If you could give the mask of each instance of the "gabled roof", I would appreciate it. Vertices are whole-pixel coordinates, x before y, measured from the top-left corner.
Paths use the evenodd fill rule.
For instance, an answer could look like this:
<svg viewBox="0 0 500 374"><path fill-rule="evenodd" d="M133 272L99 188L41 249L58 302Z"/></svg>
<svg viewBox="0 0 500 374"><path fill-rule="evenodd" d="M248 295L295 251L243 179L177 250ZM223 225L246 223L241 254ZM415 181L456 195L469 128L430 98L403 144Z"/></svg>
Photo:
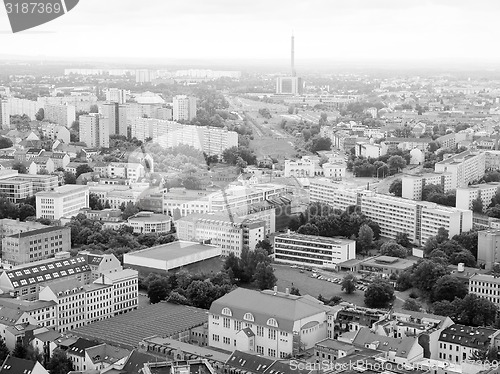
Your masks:
<svg viewBox="0 0 500 374"><path fill-rule="evenodd" d="M497 329L482 327L474 327L456 324L455 324L441 331L439 341L452 343L467 347L478 349L487 349L490 342L490 337L498 331Z"/></svg>
<svg viewBox="0 0 500 374"><path fill-rule="evenodd" d="M407 357L414 345L418 343L416 337L395 338L376 334L366 327L364 327L359 330L354 339L353 344L360 347L371 348L367 345L375 344L377 345L374 349L385 352L395 352L397 357Z"/></svg>
<svg viewBox="0 0 500 374"><path fill-rule="evenodd" d="M0 307L0 323L1 325L14 326L19 319L23 314L24 312L20 310L8 307L4 306Z"/></svg>
<svg viewBox="0 0 500 374"><path fill-rule="evenodd" d="M70 290L79 290L80 292L84 292L83 285L79 280L75 279L63 279L61 280L56 282L52 282L51 284L46 287L50 288L55 295L58 295L58 293L63 292Z"/></svg>
<svg viewBox="0 0 500 374"><path fill-rule="evenodd" d="M256 324L265 326L270 318L274 318L277 322L280 330L289 331L293 331L294 322L304 318L314 316L326 311L328 307L324 306L321 302L313 298L291 295L279 292L268 291L255 291L242 288L238 288L233 291L225 295L213 302L210 309L210 313L218 315L222 315L222 310L226 307L230 309L233 317L239 320L244 320L243 316L247 313L251 313ZM265 308L261 308L264 304Z"/></svg>
<svg viewBox="0 0 500 374"><path fill-rule="evenodd" d="M143 368L145 363L151 362L155 362L157 360L153 356L133 350L122 370L128 374L135 374L140 373Z"/></svg>
<svg viewBox="0 0 500 374"><path fill-rule="evenodd" d="M108 345L109 344L99 344L101 345L94 346L86 349L86 353L94 364L96 363L103 362L110 364L114 363L119 360L125 357L129 356L130 352L129 350Z"/></svg>
<svg viewBox="0 0 500 374"><path fill-rule="evenodd" d="M68 348L68 354L71 354L83 357L85 356L85 351L86 349L100 345L101 343L94 341L89 340L82 338L80 338Z"/></svg>
<svg viewBox="0 0 500 374"><path fill-rule="evenodd" d="M9 356L4 363L1 369L0 368L0 373L4 374L30 374L36 366L36 362L34 361L26 360L15 357Z"/></svg>
<svg viewBox="0 0 500 374"><path fill-rule="evenodd" d="M81 273L91 270L83 256L79 256L71 258L51 261L29 266L20 266L4 272L12 283L13 287L16 288L28 285L40 283L51 280L60 279L75 274Z"/></svg>
<svg viewBox="0 0 500 374"><path fill-rule="evenodd" d="M47 329L47 331L44 331L40 333L35 333L35 338L40 340L44 342L52 341L56 341L58 339L62 337L62 335L58 332L52 329Z"/></svg>
<svg viewBox="0 0 500 374"><path fill-rule="evenodd" d="M240 370L242 373L265 374L306 374L310 372L310 370L304 369L300 369L300 365L294 370L292 366L287 362L283 362L282 360L276 360L258 355L235 350L225 363L227 365Z"/></svg>

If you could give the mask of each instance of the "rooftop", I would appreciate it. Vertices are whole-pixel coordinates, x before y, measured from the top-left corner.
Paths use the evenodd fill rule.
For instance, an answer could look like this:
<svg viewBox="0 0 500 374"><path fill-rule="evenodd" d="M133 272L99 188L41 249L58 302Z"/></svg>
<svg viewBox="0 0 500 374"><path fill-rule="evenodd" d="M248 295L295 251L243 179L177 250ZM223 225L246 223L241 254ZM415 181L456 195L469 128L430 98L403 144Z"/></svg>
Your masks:
<svg viewBox="0 0 500 374"><path fill-rule="evenodd" d="M72 331L73 334L88 339L95 339L113 345L128 349L133 349L138 346L139 342L149 337L158 335L159 331L164 336L171 336L175 334L204 324L208 322L208 311L190 306L180 305L164 302L149 305L137 310L136 310L104 320L95 322Z"/></svg>
<svg viewBox="0 0 500 374"><path fill-rule="evenodd" d="M456 324L455 324L442 331L440 336L439 341L452 343L476 349L485 349L488 347L491 335L498 333L498 330L492 328L480 327L474 327Z"/></svg>
<svg viewBox="0 0 500 374"><path fill-rule="evenodd" d="M24 238L37 235L48 233L56 231L60 231L62 230L69 231L71 230L67 227L55 226L50 226L38 229L29 231L21 232L17 234L10 235L9 237L14 238Z"/></svg>
<svg viewBox="0 0 500 374"><path fill-rule="evenodd" d="M199 253L211 250L216 246L201 244L197 242L180 241L177 241L166 244L153 247L133 252L126 256L143 257L158 260L162 260L166 261Z"/></svg>
<svg viewBox="0 0 500 374"><path fill-rule="evenodd" d="M8 356L0 369L0 373L11 374L28 374L32 372L35 367L36 362L28 360L26 360L11 356Z"/></svg>
<svg viewBox="0 0 500 374"><path fill-rule="evenodd" d="M64 185L54 189L53 191L47 191L39 192L35 195L37 196L52 197L55 195L60 195L69 194L81 191L88 191L89 187L85 185Z"/></svg>
<svg viewBox="0 0 500 374"><path fill-rule="evenodd" d="M294 233L289 233L287 234L280 234L275 237L275 239L279 238L286 239L290 239L303 241L309 243L314 242L316 243L338 245L341 244L349 244L355 242L353 240L342 238L324 237L320 236L306 235Z"/></svg>

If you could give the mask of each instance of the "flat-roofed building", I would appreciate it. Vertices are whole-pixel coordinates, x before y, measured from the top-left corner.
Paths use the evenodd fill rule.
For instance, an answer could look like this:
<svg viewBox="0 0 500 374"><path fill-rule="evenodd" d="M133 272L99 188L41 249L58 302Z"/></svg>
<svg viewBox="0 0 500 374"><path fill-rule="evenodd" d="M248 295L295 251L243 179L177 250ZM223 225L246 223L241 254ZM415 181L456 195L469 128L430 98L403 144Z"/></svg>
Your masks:
<svg viewBox="0 0 500 374"><path fill-rule="evenodd" d="M500 182L492 182L488 183L474 185L470 185L462 188L457 188L456 193L456 207L460 209L468 209L472 210L473 201L478 198L481 200L483 207L483 212L488 208L490 204L492 199L497 192L500 186Z"/></svg>
<svg viewBox="0 0 500 374"><path fill-rule="evenodd" d="M171 231L171 217L167 215L161 214L155 214L151 212L140 212L132 216L127 219L128 225L132 227L135 233L166 233Z"/></svg>
<svg viewBox="0 0 500 374"><path fill-rule="evenodd" d="M388 256L380 256L368 259L360 263L360 270L374 272L379 272L387 275L394 274L399 274L410 268L419 261L418 260L409 258L404 259L396 257Z"/></svg>
<svg viewBox="0 0 500 374"><path fill-rule="evenodd" d="M130 253L124 254L124 265L136 269L144 271L155 271L164 272L194 263L221 256L223 250L218 246L201 244L196 242L180 241L176 241L164 245L160 245Z"/></svg>
<svg viewBox="0 0 500 374"><path fill-rule="evenodd" d="M290 233L277 235L274 239L274 257L276 261L286 263L313 267L336 268L336 265L345 261L356 258L356 243L354 240L307 235Z"/></svg>
<svg viewBox="0 0 500 374"><path fill-rule="evenodd" d="M419 201L422 200L422 192L424 187L431 184L440 186L442 187L444 194L452 189L452 173L425 173L423 174L411 175L407 174L402 176L402 197L408 199L415 200Z"/></svg>
<svg viewBox="0 0 500 374"><path fill-rule="evenodd" d="M43 228L38 229L11 235L2 239L2 262L11 266L15 266L31 262L34 262L52 257L59 252L71 250L71 240L70 235L71 231L69 227L48 226Z"/></svg>
<svg viewBox="0 0 500 374"><path fill-rule="evenodd" d="M500 278L493 275L487 274L472 274L469 279L469 293L474 294L480 297L487 299L496 305L500 307Z"/></svg>
<svg viewBox="0 0 500 374"><path fill-rule="evenodd" d="M111 285L112 287L112 302L113 308L112 312L115 316L138 308L138 271L131 269L124 269L119 271L103 274L93 282L96 284Z"/></svg>
<svg viewBox="0 0 500 374"><path fill-rule="evenodd" d="M33 185L29 181L17 180L14 178L9 178L0 180L0 195L4 197L9 201L16 204L21 202L29 197L33 195Z"/></svg>
<svg viewBox="0 0 500 374"><path fill-rule="evenodd" d="M64 185L51 191L40 192L36 194L36 218L45 218L57 220L63 217L71 217L77 215L82 208L89 208L89 187L85 185Z"/></svg>
<svg viewBox="0 0 500 374"><path fill-rule="evenodd" d="M478 265L483 265L486 270L490 270L496 263L500 263L500 230L496 229L487 229L489 230L479 231L478 234L478 250L477 259Z"/></svg>
<svg viewBox="0 0 500 374"><path fill-rule="evenodd" d="M240 217L229 217L229 215L220 212L216 213L194 214L183 217L176 221L176 230L179 240L194 241L206 241L221 248L222 250L222 256L227 256L231 253L239 257L244 246L248 246L249 250L253 250L258 242L265 239L266 235L266 223L258 218L254 219L248 219Z"/></svg>
<svg viewBox="0 0 500 374"><path fill-rule="evenodd" d="M452 175L452 183L451 188L455 189L459 187L465 187L470 183L483 177L486 168L485 157L485 152L466 151L447 158L442 161L435 164L435 172L450 172Z"/></svg>
<svg viewBox="0 0 500 374"><path fill-rule="evenodd" d="M292 295L287 292L278 292L277 287L273 290L258 291L238 288L213 302L209 312L209 346L230 351L235 349L283 359L295 354L301 349L309 349L327 337L327 322L326 314L329 309L318 300L310 296L298 296Z"/></svg>

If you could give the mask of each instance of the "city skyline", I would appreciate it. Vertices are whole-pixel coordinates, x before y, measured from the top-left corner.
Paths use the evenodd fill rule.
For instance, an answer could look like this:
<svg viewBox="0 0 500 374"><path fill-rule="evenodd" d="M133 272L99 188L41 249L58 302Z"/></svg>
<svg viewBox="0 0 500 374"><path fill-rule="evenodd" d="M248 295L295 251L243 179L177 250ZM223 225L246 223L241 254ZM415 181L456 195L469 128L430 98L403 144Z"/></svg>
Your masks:
<svg viewBox="0 0 500 374"><path fill-rule="evenodd" d="M271 3L262 0L233 2L223 0L207 3L196 0L169 3L153 0L144 1L139 9L131 0L109 0L105 2L87 0L81 2L75 11L30 31L17 34L10 34L6 12L0 10L0 56L75 59L83 61L96 59L117 60L124 57L133 60L169 60L192 59L208 61L241 61L247 59L254 61L289 61L291 33L295 33L296 61L297 69L311 61L347 62L352 61L406 61L415 64L422 63L485 64L500 61L500 52L490 46L500 28L495 21L495 15L500 6L497 2L485 0L474 3L444 0L419 2L386 0L382 1L286 1L278 0ZM105 36L108 42L94 42Z"/></svg>

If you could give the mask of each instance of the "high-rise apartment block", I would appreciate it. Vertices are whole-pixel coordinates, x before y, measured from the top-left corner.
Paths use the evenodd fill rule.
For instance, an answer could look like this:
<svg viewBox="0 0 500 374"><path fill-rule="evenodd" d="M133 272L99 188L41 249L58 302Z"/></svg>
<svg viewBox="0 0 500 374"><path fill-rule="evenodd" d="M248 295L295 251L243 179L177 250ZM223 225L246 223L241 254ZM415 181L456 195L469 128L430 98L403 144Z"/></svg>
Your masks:
<svg viewBox="0 0 500 374"><path fill-rule="evenodd" d="M196 98L183 95L178 95L173 98L173 120L176 121L182 120L187 121L191 121L196 115L196 109L197 111L196 102Z"/></svg>
<svg viewBox="0 0 500 374"><path fill-rule="evenodd" d="M403 175L401 179L402 181L402 197L407 199L416 200L422 200L422 192L424 187L431 184L441 186L445 193L452 189L452 185L453 175L448 172L443 173L428 173L413 175Z"/></svg>
<svg viewBox="0 0 500 374"><path fill-rule="evenodd" d="M0 100L0 128L3 129L9 129L10 127L10 109L6 100Z"/></svg>
<svg viewBox="0 0 500 374"><path fill-rule="evenodd" d="M496 229L488 229L490 230L478 231L478 248L477 261L478 265L484 266L486 270L490 270L496 263L500 263L500 230Z"/></svg>
<svg viewBox="0 0 500 374"><path fill-rule="evenodd" d="M87 115L83 115L79 117L80 125L80 141L85 143L87 147L96 148L109 148L109 138L110 132L109 119L101 117L97 114L91 114Z"/></svg>
<svg viewBox="0 0 500 374"><path fill-rule="evenodd" d="M121 105L117 102L107 102L102 105L102 116L104 120L108 122L109 128L109 135L120 135L127 136L127 109L125 105Z"/></svg>
<svg viewBox="0 0 500 374"><path fill-rule="evenodd" d="M431 237L436 235L439 228L444 227L451 236L472 230L472 211L454 208L423 201L417 201L386 195L378 194L371 191L361 191L341 189L332 184L328 192L320 198L316 198L321 191L327 190L328 186L322 185L318 186L311 184L311 202L320 201L339 209L345 210L348 206L357 206L363 214L379 224L382 236L391 238L395 238L398 233L408 233L410 240L417 244L423 245Z"/></svg>
<svg viewBox="0 0 500 374"><path fill-rule="evenodd" d="M76 109L73 105L57 104L45 104L44 107L44 119L57 124L67 127L71 127L72 123L76 120Z"/></svg>
<svg viewBox="0 0 500 374"><path fill-rule="evenodd" d="M89 187L85 185L63 185L63 186L56 188L52 191L40 192L36 194L36 217L57 220L63 217L71 217L77 215L81 209L89 207Z"/></svg>
<svg viewBox="0 0 500 374"><path fill-rule="evenodd" d="M483 208L484 212L489 206L493 197L495 196L500 187L500 182L492 182L488 183L473 185L461 188L457 188L456 193L456 207L460 209L468 209L472 210L473 201L479 198L481 201Z"/></svg>
<svg viewBox="0 0 500 374"><path fill-rule="evenodd" d="M452 175L452 181L451 188L454 189L467 186L469 183L482 178L485 172L485 161L486 157L484 152L464 151L464 152L457 154L445 159L442 161L435 164L435 172L450 172Z"/></svg>
<svg viewBox="0 0 500 374"><path fill-rule="evenodd" d="M174 147L182 144L189 145L210 155L220 155L226 149L238 145L238 133L222 128L203 126L197 126L181 124L177 122L146 118L131 118L129 121L131 129L131 136L135 137L139 140L144 141L148 138L152 138L158 144L166 148Z"/></svg>
<svg viewBox="0 0 500 374"><path fill-rule="evenodd" d="M113 102L120 104L122 104L126 103L127 99L127 95L131 92L126 90L115 88L109 88L106 92L106 101Z"/></svg>

